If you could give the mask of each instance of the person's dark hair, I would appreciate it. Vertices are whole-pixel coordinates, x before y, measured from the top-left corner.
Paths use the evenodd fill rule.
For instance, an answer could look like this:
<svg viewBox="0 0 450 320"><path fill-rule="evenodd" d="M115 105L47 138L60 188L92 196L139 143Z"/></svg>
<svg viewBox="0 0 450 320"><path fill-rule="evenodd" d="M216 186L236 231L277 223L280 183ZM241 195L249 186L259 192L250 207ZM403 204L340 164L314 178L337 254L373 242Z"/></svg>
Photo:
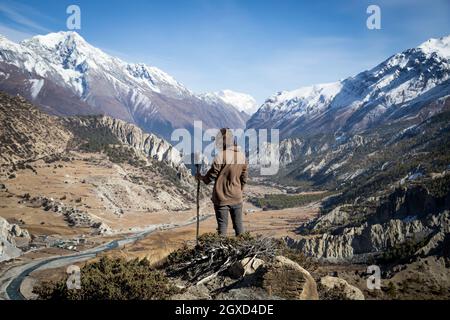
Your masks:
<svg viewBox="0 0 450 320"><path fill-rule="evenodd" d="M220 128L220 132L218 135L222 140L222 146L223 150L226 150L227 148L228 147L236 144L235 140L233 138L233 134L230 128L222 128L221 130Z"/></svg>

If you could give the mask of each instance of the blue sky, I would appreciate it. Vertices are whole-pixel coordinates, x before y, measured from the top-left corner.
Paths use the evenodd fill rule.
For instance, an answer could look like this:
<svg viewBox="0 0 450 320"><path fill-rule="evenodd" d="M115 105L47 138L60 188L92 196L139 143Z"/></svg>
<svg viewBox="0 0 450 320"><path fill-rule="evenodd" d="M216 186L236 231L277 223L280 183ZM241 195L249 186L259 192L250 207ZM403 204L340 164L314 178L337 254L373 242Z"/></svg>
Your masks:
<svg viewBox="0 0 450 320"><path fill-rule="evenodd" d="M333 1L317 0L311 1L289 0L145 0L111 1L95 0L83 1L43 0L0 0L0 33L16 41L38 34L66 30L66 7L71 4L78 4L81 9L82 29L78 32L90 43L129 62L142 62L159 67L195 92L203 92L229 89L251 94L261 103L269 96L278 91L295 89L301 86L334 81L347 77L374 66L392 54L417 45L431 37L439 37L450 34L450 0L385 0L381 1L349 0ZM367 8L371 3L381 7L382 30L370 30L366 28Z"/></svg>

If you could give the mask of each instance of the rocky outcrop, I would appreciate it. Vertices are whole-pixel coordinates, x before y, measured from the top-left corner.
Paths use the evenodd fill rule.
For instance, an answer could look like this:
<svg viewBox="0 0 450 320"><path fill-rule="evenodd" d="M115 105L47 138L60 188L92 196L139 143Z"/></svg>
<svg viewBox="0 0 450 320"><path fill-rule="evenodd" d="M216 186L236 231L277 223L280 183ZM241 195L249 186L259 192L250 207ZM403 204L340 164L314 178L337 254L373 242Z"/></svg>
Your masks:
<svg viewBox="0 0 450 320"><path fill-rule="evenodd" d="M335 297L338 296L344 300L365 300L364 295L361 290L351 285L343 279L336 277L327 276L320 279L320 286L323 292L325 297L330 295Z"/></svg>
<svg viewBox="0 0 450 320"><path fill-rule="evenodd" d="M128 150L131 158L134 153L135 158L129 159L134 161L138 159L149 163L154 162L161 162L159 173L163 175L168 172L172 174L171 170L175 169L178 180L189 181L191 174L183 163L180 152L168 142L151 133L146 133L135 125L105 116L80 116L61 118L50 116L40 111L21 97L13 97L0 92L0 165L4 164L13 170L9 174L14 178L16 168L24 167L31 168L27 163L38 159L46 159L62 157L66 158L65 153L84 143L89 139L89 144L100 146L122 146ZM101 148L95 149L91 152L100 152ZM172 168L165 168L166 164ZM193 178L189 183L193 184Z"/></svg>
<svg viewBox="0 0 450 320"><path fill-rule="evenodd" d="M271 264L263 277L263 281L262 285L264 289L268 291L270 295L277 296L289 299L308 300L318 300L317 284L309 272L297 263L283 256L275 256L275 263Z"/></svg>
<svg viewBox="0 0 450 320"><path fill-rule="evenodd" d="M245 276L248 275L254 274L257 270L265 264L264 260L253 257L253 258L246 257L240 261L237 262L231 266L228 270L229 274L234 277L236 278L240 278Z"/></svg>
<svg viewBox="0 0 450 320"><path fill-rule="evenodd" d="M0 147L0 164L8 164L22 161L33 160L62 153L67 149L69 143L77 133L77 129L90 129L93 135L97 134L102 135L106 129L115 137L119 143L129 146L145 158L150 158L170 165L175 168L186 171L182 161L181 153L168 142L150 133L146 133L135 125L105 116L100 116L57 118L43 113L21 97L13 97L0 92Z"/></svg>
<svg viewBox="0 0 450 320"><path fill-rule="evenodd" d="M352 206L338 207L327 214L301 226L299 230L303 235L295 239L288 237L286 240L289 246L298 248L307 255L333 262L356 261L365 261L370 256L376 257L395 248L406 246L413 248L417 247L415 254L426 256L440 249L450 231L450 213L447 202L441 198L432 197L423 187L415 187L401 191L396 191L388 196L372 213L367 207L365 211L359 211L363 206L359 205L356 210Z"/></svg>
<svg viewBox="0 0 450 320"><path fill-rule="evenodd" d="M22 228L16 224L11 224L4 218L0 217L0 262L9 260L21 256L22 252L21 248L24 248L29 243L31 239L28 231Z"/></svg>
<svg viewBox="0 0 450 320"><path fill-rule="evenodd" d="M112 135L117 138L120 143L130 146L136 151L146 157L159 161L163 161L176 168L181 167L182 159L180 152L177 150L168 142L151 133L146 133L133 124L106 116L99 116L97 117L73 117L64 119L63 121L70 124L70 126L74 131L78 127L88 127L91 129L106 129L110 131Z"/></svg>
<svg viewBox="0 0 450 320"><path fill-rule="evenodd" d="M304 142L301 139L297 138L290 138L282 141L281 140L280 147L280 163L284 165L288 164L292 162L302 154L302 147L304 146Z"/></svg>
<svg viewBox="0 0 450 320"><path fill-rule="evenodd" d="M289 246L299 248L305 253L312 256L334 262L341 262L350 260L355 261L363 261L370 255L376 255L409 241L417 243L425 241L428 243L419 252L426 255L436 248L449 232L450 219L448 210L443 213L431 216L424 221L418 220L407 221L394 219L382 224L376 224L370 225L366 223L356 227L346 228L343 231L336 235L325 233L297 239L287 238L287 242ZM439 221L436 225L435 221Z"/></svg>
<svg viewBox="0 0 450 320"><path fill-rule="evenodd" d="M112 229L105 223L103 222L93 223L92 227L96 229L96 233L100 235L107 235L112 233Z"/></svg>

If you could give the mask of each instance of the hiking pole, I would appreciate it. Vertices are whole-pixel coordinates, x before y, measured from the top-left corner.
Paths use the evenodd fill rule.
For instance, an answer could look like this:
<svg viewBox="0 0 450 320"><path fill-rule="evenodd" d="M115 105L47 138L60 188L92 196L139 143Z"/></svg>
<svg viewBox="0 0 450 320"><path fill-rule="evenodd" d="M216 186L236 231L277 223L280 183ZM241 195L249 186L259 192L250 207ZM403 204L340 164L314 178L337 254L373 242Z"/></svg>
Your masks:
<svg viewBox="0 0 450 320"><path fill-rule="evenodd" d="M197 180L197 191L196 202L197 210L196 237L196 245L198 245L199 236L200 212L200 204L199 200L200 194L200 180ZM200 172L200 165L197 160L196 163L196 174L197 176Z"/></svg>

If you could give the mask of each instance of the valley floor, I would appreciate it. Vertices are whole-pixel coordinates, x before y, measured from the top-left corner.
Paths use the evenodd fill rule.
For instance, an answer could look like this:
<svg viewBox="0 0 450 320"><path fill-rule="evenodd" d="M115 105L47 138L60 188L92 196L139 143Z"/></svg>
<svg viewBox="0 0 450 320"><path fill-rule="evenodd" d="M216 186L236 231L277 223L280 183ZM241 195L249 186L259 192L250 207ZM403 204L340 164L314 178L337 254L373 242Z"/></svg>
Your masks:
<svg viewBox="0 0 450 320"><path fill-rule="evenodd" d="M139 177L131 166L113 164L99 154L74 154L70 161L60 159L50 163L39 160L30 164L32 168L18 169L12 177L1 176L7 189L0 192L0 216L28 230L32 236L31 249L21 256L8 262L0 262L0 286L3 291L13 278L17 281L22 295L29 299L37 298L32 292L33 286L43 281L60 279L66 275L66 267L71 264L83 265L87 261L103 256L126 258L147 258L153 263L161 261L170 253L186 244L195 244L195 203L184 203L173 210L158 210L157 207L174 198L173 191L168 190L160 195L148 191L138 180L146 178ZM314 271L315 277L320 278L329 275L338 276L361 290L367 299L415 299L430 298L445 299L450 293L442 290L442 284L449 282L450 273L443 260L430 257L400 267L390 279L383 280L383 290L371 291L367 289L366 265L352 265L320 263ZM294 231L299 225L317 216L319 212L319 202L298 207L279 210L263 210L246 201L244 205L244 225L251 234L277 238L299 237ZM69 226L66 216L23 200L26 193L32 198L38 196L63 202L66 207L75 208L109 227L108 233L100 234L94 228L86 226ZM215 232L216 224L211 203L207 196L203 198L201 206L202 221L200 227L201 234ZM267 194L282 194L283 190L277 186L249 184L244 192L246 197L263 197ZM22 274L26 268L40 261L48 262L28 274ZM58 262L50 263L53 257L61 257ZM233 235L230 220L229 233ZM209 190L203 187L204 192L209 195ZM78 258L63 258L74 255ZM5 291L0 296L6 298ZM111 246L112 242L119 245Z"/></svg>
<svg viewBox="0 0 450 320"><path fill-rule="evenodd" d="M12 223L16 223L31 233L32 239L29 250L21 256L9 262L0 263L0 272L4 274L8 270L31 262L44 260L52 257L74 255L125 237L157 228L160 229L142 239L101 254L130 258L135 257L145 257L154 262L161 260L171 252L186 243L195 241L195 224L183 225L195 221L196 212L193 203L182 205L192 207L188 209L181 207L174 210L157 210L156 207L172 200L170 191L150 197L144 186L138 182L131 166L114 164L98 154L86 154L72 153L72 159L57 159L50 163L40 160L30 163L28 168L16 169L12 178L7 172L1 172L6 189L0 192L0 216ZM295 237L294 229L300 224L312 218L318 213L319 204L315 203L304 207L264 211L248 202L244 202L244 225L250 233L279 238L286 236ZM39 197L62 204L66 207L73 208L110 227L108 233L98 234L95 229L88 226L70 226L64 215L27 200L35 197ZM65 266L61 263L56 270L49 264L34 271L22 281L21 292L28 298L33 298L32 287L36 282L57 278L65 274ZM201 203L201 216L210 218L201 222L200 233L215 232L216 225L211 202L206 196ZM245 193L246 197L260 197L265 195L282 193L281 189L275 187L259 185L248 185ZM232 232L230 220L229 232L231 236ZM202 187L206 194L211 192Z"/></svg>

